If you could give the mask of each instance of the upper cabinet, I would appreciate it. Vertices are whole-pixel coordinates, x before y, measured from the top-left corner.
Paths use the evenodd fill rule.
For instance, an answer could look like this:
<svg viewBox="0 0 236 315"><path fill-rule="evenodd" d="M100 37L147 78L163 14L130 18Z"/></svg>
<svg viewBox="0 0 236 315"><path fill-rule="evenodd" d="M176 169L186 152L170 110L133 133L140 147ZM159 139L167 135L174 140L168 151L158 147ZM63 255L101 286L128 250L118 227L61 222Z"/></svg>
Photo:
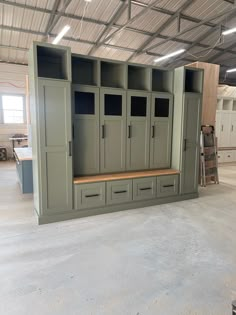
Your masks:
<svg viewBox="0 0 236 315"><path fill-rule="evenodd" d="M100 84L99 75L99 61L95 59L89 58L84 58L73 54L72 59L72 83L76 84L93 86L97 86Z"/></svg>
<svg viewBox="0 0 236 315"><path fill-rule="evenodd" d="M71 59L70 50L65 47L58 46L54 47L54 45L49 44L45 44L41 45L40 43L35 43L34 47L36 51L35 52L37 57L36 60L36 64L37 76L43 78L66 80L71 81Z"/></svg>
<svg viewBox="0 0 236 315"><path fill-rule="evenodd" d="M127 84L127 68L126 64L122 63L107 61L102 60L101 63L101 69L100 73L101 81L101 87L118 88L125 89Z"/></svg>
<svg viewBox="0 0 236 315"><path fill-rule="evenodd" d="M140 66L128 64L128 89L146 91L150 91L151 89L151 69L147 66Z"/></svg>
<svg viewBox="0 0 236 315"><path fill-rule="evenodd" d="M199 69L191 68L185 68L185 77L184 92L197 93L202 93L203 87L203 83L204 73L203 71L199 71Z"/></svg>
<svg viewBox="0 0 236 315"><path fill-rule="evenodd" d="M155 92L165 92L172 93L173 91L173 83L174 75L173 71L169 70L164 70L152 68L152 91Z"/></svg>

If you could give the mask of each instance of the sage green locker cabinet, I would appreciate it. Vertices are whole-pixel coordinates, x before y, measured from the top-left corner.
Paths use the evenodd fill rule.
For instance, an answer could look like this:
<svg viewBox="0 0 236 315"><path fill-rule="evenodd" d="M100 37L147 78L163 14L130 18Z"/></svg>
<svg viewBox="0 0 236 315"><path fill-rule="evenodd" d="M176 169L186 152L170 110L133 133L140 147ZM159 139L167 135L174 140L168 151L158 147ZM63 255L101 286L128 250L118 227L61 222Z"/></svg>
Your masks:
<svg viewBox="0 0 236 315"><path fill-rule="evenodd" d="M128 91L127 94L127 143L126 156L127 160L126 164L127 170L141 170L149 168L149 160L150 138L150 93L132 91Z"/></svg>
<svg viewBox="0 0 236 315"><path fill-rule="evenodd" d="M99 89L95 87L87 87L79 85L73 85L72 88L73 119L73 155L74 175L96 174L99 173L99 104Z"/></svg>
<svg viewBox="0 0 236 315"><path fill-rule="evenodd" d="M43 211L54 212L58 212L72 209L72 152L71 115L71 89L70 82L64 81L45 79L38 79L38 98L39 104L38 108L40 121L39 123L40 129L40 151L41 167L42 199Z"/></svg>
<svg viewBox="0 0 236 315"><path fill-rule="evenodd" d="M201 104L202 94L192 93L185 93L184 101L183 124L183 131L182 154L182 168L180 184L181 189L181 193L192 193L198 191L199 160L199 153L200 131L201 109Z"/></svg>
<svg viewBox="0 0 236 315"><path fill-rule="evenodd" d="M150 150L150 168L169 168L170 166L171 151L172 131L172 126L173 104L173 95L166 93L152 93L151 112L151 127Z"/></svg>
<svg viewBox="0 0 236 315"><path fill-rule="evenodd" d="M125 152L126 130L126 92L121 90L115 89L111 89L101 88L100 91L100 172L103 173L116 172L125 171Z"/></svg>

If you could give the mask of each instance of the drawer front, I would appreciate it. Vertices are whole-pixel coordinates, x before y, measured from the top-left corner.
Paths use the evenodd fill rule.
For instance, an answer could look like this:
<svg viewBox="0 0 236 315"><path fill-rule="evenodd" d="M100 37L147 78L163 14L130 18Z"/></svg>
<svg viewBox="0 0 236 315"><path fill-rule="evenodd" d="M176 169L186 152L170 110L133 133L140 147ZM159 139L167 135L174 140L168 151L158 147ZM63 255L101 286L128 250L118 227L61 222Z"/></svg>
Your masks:
<svg viewBox="0 0 236 315"><path fill-rule="evenodd" d="M132 201L132 180L121 180L119 181L111 181L106 183L106 196L107 204L112 204L123 203Z"/></svg>
<svg viewBox="0 0 236 315"><path fill-rule="evenodd" d="M234 162L235 160L235 155L233 150L229 150L231 151L225 151L224 154L224 162Z"/></svg>
<svg viewBox="0 0 236 315"><path fill-rule="evenodd" d="M219 151L218 154L218 163L222 163L225 162L225 155L223 151Z"/></svg>
<svg viewBox="0 0 236 315"><path fill-rule="evenodd" d="M177 175L169 175L167 176L161 176L157 177L157 197L166 197L176 195L179 193L179 176Z"/></svg>
<svg viewBox="0 0 236 315"><path fill-rule="evenodd" d="M80 210L81 209L91 208L95 207L104 206L105 204L105 184L106 183L102 182L101 183L74 185L75 192L74 196L75 200L75 208Z"/></svg>
<svg viewBox="0 0 236 315"><path fill-rule="evenodd" d="M140 200L151 199L156 197L156 177L149 177L145 178L141 178L135 179L133 181L133 199L136 200Z"/></svg>

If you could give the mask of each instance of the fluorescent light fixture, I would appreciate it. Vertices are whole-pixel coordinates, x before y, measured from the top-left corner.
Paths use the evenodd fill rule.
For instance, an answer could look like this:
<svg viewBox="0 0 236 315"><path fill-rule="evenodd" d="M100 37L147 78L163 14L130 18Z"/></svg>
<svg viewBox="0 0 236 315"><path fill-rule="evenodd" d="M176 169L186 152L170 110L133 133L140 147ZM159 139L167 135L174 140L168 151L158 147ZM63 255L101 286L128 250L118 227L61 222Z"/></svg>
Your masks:
<svg viewBox="0 0 236 315"><path fill-rule="evenodd" d="M56 37L53 41L52 43L55 44L57 44L63 37L68 31L70 28L69 24L68 26L67 24Z"/></svg>
<svg viewBox="0 0 236 315"><path fill-rule="evenodd" d="M222 31L222 35L228 35L236 32L236 27L231 29L230 29L223 32Z"/></svg>
<svg viewBox="0 0 236 315"><path fill-rule="evenodd" d="M164 60L175 56L183 53L184 51L185 53L185 49L181 49L177 51L169 54L165 56L155 59L154 62L159 62Z"/></svg>
<svg viewBox="0 0 236 315"><path fill-rule="evenodd" d="M230 69L226 71L227 73L236 72L236 68L232 68L234 69Z"/></svg>

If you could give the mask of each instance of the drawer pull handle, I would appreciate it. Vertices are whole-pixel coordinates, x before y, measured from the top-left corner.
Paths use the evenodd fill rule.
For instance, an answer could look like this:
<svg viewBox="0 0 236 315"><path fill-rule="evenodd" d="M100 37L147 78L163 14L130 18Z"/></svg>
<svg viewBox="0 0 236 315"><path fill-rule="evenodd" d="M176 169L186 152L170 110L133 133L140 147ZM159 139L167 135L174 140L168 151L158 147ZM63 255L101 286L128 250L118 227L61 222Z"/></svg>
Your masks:
<svg viewBox="0 0 236 315"><path fill-rule="evenodd" d="M102 139L106 138L105 137L105 125L102 125Z"/></svg>
<svg viewBox="0 0 236 315"><path fill-rule="evenodd" d="M92 195L88 195L84 196L87 198L100 196L98 195L100 194L93 194Z"/></svg>
<svg viewBox="0 0 236 315"><path fill-rule="evenodd" d="M166 188L169 187L174 187L174 185L172 184L170 185L164 185L162 186Z"/></svg>
<svg viewBox="0 0 236 315"><path fill-rule="evenodd" d="M128 137L130 140L131 136L131 125L129 125L128 128Z"/></svg>
<svg viewBox="0 0 236 315"><path fill-rule="evenodd" d="M152 126L152 138L155 138L155 126Z"/></svg>
<svg viewBox="0 0 236 315"><path fill-rule="evenodd" d="M124 190L123 191L119 191L113 192L116 194L126 193L128 191Z"/></svg>
<svg viewBox="0 0 236 315"><path fill-rule="evenodd" d="M146 187L148 188L140 188L139 190L145 191L146 190L151 190L153 188L150 187Z"/></svg>

